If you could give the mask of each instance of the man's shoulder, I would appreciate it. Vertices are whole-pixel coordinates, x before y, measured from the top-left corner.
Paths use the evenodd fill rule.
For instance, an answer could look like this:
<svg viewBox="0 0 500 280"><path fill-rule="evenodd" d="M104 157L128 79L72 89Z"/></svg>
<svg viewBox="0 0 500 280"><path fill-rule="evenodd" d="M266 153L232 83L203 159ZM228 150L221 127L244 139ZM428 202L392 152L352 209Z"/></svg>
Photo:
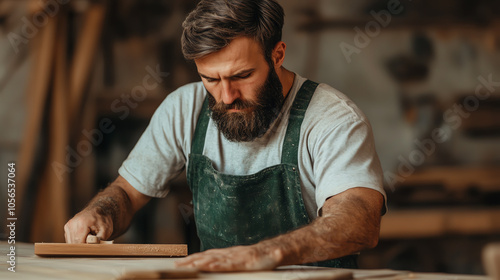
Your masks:
<svg viewBox="0 0 500 280"><path fill-rule="evenodd" d="M368 122L365 115L351 99L340 91L325 83L320 83L317 88L312 98L305 116L315 122L325 122L330 124L330 126L347 122Z"/></svg>
<svg viewBox="0 0 500 280"><path fill-rule="evenodd" d="M198 82L194 82L186 84L178 88L174 91L168 95L166 99L173 99L189 101L190 100L196 100L200 98L204 98L206 95L206 91L202 82L200 81Z"/></svg>
<svg viewBox="0 0 500 280"><path fill-rule="evenodd" d="M169 94L168 94L159 107L157 111L173 111L182 111L186 112L186 108L201 108L204 100L207 94L202 82L197 82L189 83L178 88Z"/></svg>

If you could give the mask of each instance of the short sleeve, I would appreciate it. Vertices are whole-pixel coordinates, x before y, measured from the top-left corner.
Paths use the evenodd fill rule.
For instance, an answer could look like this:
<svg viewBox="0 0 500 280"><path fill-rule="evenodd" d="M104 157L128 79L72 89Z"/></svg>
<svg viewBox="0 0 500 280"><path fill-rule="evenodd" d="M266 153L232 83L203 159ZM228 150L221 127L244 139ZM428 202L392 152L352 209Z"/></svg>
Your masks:
<svg viewBox="0 0 500 280"><path fill-rule="evenodd" d="M118 171L135 189L144 194L153 197L165 197L168 192L167 184L182 172L186 166L187 156L189 154L196 121L204 99L205 92L201 83L193 83L180 88L168 95L155 112L147 128L131 152Z"/></svg>
<svg viewBox="0 0 500 280"><path fill-rule="evenodd" d="M362 120L349 120L341 123L335 127L323 130L321 134L315 142L313 153L314 163L313 169L316 186L316 200L318 207L318 212L328 198L352 188L359 187L363 187L373 189L378 191L383 195L386 202L386 195L383 188L382 169L375 148L373 134L370 125ZM381 214L384 214L386 210L385 204Z"/></svg>

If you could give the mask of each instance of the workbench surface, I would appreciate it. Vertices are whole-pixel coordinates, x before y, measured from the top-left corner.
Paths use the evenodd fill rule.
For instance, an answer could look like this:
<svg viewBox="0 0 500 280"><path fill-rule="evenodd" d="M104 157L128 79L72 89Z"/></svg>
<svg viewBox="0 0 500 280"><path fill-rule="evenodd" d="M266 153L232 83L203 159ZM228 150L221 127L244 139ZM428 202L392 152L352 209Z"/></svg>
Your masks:
<svg viewBox="0 0 500 280"><path fill-rule="evenodd" d="M174 268L174 261L178 258L82 258L78 257L54 258L45 258L34 255L34 244L16 243L16 262L15 273L8 271L9 264L5 261L0 262L0 279L48 279L52 280L59 279L69 279L73 280L86 279L116 279L126 271L137 270L156 270ZM301 266L288 266L275 271L267 272L227 273L201 273L198 279L236 279L240 280L255 279L327 279L319 276L335 269L318 269ZM355 279L397 280L408 279L422 279L485 280L490 280L490 278L483 276L455 275L445 274L417 273L389 270L360 270L352 270ZM11 246L2 240L0 247L5 260L7 249Z"/></svg>

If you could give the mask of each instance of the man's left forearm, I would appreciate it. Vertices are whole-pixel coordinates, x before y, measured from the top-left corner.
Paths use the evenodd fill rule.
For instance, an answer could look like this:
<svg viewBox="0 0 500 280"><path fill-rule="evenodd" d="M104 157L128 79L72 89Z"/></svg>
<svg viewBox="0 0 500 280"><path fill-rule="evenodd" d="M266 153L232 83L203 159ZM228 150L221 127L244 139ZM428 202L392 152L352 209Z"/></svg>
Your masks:
<svg viewBox="0 0 500 280"><path fill-rule="evenodd" d="M379 192L365 188L354 188L332 197L327 200L322 208L322 213L320 217L308 225L285 234L248 246L237 246L220 249L213 249L192 255L176 262L177 266L186 267L195 267L204 271L244 271L269 270L281 265L300 264L320 261L337 258L357 252L363 249L374 247L378 241L381 208L383 203L383 197Z"/></svg>
<svg viewBox="0 0 500 280"><path fill-rule="evenodd" d="M378 242L380 226L380 215L383 202L383 197L379 192L365 188L354 188L328 199L322 209L322 215L310 224L301 228L288 233L256 244L256 246L278 258L279 265L301 264L333 259L352 254L368 248L374 248Z"/></svg>

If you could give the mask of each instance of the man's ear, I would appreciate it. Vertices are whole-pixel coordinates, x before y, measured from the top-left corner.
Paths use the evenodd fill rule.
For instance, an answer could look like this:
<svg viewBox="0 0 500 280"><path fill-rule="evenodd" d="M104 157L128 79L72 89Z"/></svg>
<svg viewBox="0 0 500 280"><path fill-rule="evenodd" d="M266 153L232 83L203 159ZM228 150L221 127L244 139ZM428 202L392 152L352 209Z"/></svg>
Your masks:
<svg viewBox="0 0 500 280"><path fill-rule="evenodd" d="M275 69L276 70L277 70L281 67L283 63L285 58L286 49L286 45L283 41L279 41L275 46L272 52L272 59Z"/></svg>

